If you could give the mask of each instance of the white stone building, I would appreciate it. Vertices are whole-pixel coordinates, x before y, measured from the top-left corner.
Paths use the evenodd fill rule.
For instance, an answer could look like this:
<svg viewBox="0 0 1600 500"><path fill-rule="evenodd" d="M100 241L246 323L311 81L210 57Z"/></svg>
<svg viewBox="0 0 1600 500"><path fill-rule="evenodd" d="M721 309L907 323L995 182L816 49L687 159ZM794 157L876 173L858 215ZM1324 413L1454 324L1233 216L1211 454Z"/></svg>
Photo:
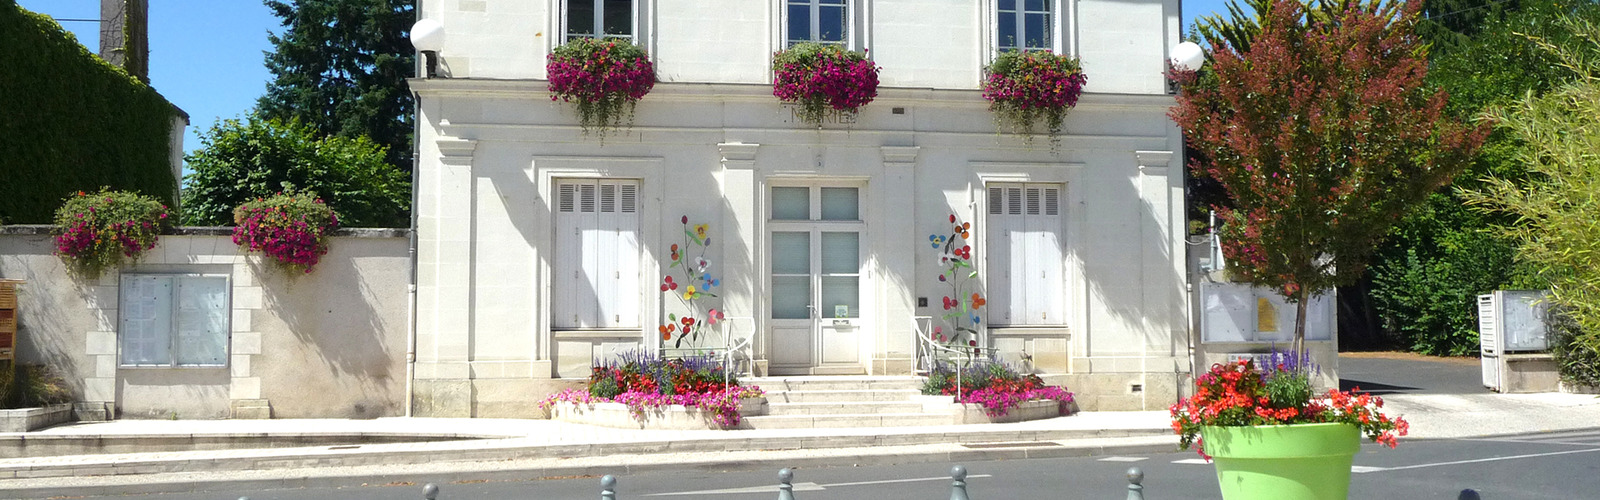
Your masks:
<svg viewBox="0 0 1600 500"><path fill-rule="evenodd" d="M1174 103L1163 76L1166 49L1179 41L1179 0L424 0L419 17L441 21L446 35L437 77L411 81L419 100L417 205L418 279L412 414L423 416L526 416L543 393L584 380L591 362L623 347L659 348L657 328L675 304L658 289L672 243L681 242L680 216L712 225L714 273L722 278L721 309L754 325L752 357L771 374L910 374L915 350L914 317L942 313L938 262L927 235L946 230L951 212L974 224L979 277L988 292L987 342L1002 356L1073 390L1087 409L1160 409L1172 403L1191 372L1186 286L1181 138L1164 113ZM633 38L650 52L660 82L639 104L632 126L603 139L582 133L571 105L551 100L545 79L546 55L568 35L600 32ZM999 132L979 88L983 66L1017 38L1025 45L1080 56L1089 83L1057 143ZM772 95L770 60L792 40L832 40L868 54L881 69L878 97L857 114L810 127Z"/></svg>

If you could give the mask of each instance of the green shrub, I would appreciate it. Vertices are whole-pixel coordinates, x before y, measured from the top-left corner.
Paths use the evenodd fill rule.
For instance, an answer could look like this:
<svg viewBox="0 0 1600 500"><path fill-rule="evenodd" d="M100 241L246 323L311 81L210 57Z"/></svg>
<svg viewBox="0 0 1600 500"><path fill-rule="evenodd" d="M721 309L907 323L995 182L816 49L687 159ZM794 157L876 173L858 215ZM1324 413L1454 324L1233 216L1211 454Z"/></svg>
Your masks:
<svg viewBox="0 0 1600 500"><path fill-rule="evenodd" d="M283 191L285 184L316 191L338 215L343 227L409 227L410 189L408 174L386 163L384 148L365 138L319 137L307 126L252 117L242 120L223 120L201 135L201 147L186 158L192 173L185 178L182 221L190 225L219 226L233 224L235 208L249 201L272 196Z"/></svg>
<svg viewBox="0 0 1600 500"><path fill-rule="evenodd" d="M80 192L68 199L55 213L56 237L56 252L74 271L85 277L96 278L105 270L117 268L126 259L136 259L145 251L154 247L159 235L169 226L167 207L154 199L129 192L103 190L92 194Z"/></svg>
<svg viewBox="0 0 1600 500"><path fill-rule="evenodd" d="M1562 379L1569 382L1600 388L1600 345L1595 345L1596 335L1584 336L1577 323L1565 310L1558 306L1549 308L1545 319L1547 327L1547 339L1552 354L1557 361Z"/></svg>
<svg viewBox="0 0 1600 500"><path fill-rule="evenodd" d="M1492 233L1488 221L1464 208L1457 197L1435 193L1428 206L1409 216L1400 224L1372 268L1371 301L1385 329L1401 345L1414 352L1440 356L1461 356L1478 351L1476 296L1498 289L1524 288L1527 280L1515 258L1515 244Z"/></svg>

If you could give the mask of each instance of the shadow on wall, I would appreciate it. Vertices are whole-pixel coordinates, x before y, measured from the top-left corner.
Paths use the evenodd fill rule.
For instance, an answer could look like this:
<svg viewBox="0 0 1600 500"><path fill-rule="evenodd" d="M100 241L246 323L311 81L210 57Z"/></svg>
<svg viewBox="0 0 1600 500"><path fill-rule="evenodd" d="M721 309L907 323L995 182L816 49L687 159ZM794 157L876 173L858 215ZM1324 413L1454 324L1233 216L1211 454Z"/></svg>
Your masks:
<svg viewBox="0 0 1600 500"><path fill-rule="evenodd" d="M96 317L100 312L89 305L98 303L96 296L98 282L75 277L69 274L65 265L53 253L52 237L43 232L39 234L12 234L0 238L0 277L26 281L18 289L18 331L15 349L17 362L42 364L56 370L68 385L74 400L84 400L86 395L86 378L95 376L96 367L92 357L82 355L86 332L99 330L101 326Z"/></svg>
<svg viewBox="0 0 1600 500"><path fill-rule="evenodd" d="M266 257L250 256L250 268L262 287L265 308L256 312L251 329L262 333L262 353L252 365L251 377L262 377L262 397L272 402L274 417L321 417L372 418L404 414L404 359L398 353L406 341L406 286L408 264L404 245L382 238L335 238L330 251L309 274L294 276ZM264 315L276 315L288 332L279 331Z"/></svg>

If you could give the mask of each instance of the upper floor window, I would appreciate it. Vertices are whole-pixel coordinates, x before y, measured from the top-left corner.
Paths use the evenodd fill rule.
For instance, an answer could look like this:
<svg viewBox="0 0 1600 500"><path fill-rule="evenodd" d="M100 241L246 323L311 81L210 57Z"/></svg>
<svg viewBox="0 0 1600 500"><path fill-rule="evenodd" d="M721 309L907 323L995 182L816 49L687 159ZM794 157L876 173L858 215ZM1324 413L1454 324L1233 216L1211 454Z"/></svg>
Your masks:
<svg viewBox="0 0 1600 500"><path fill-rule="evenodd" d="M998 0L997 31L997 46L1001 51L1010 50L1046 50L1054 48L1052 34L1054 23L1051 0Z"/></svg>
<svg viewBox="0 0 1600 500"><path fill-rule="evenodd" d="M585 38L602 38L609 37L634 38L634 0L567 0L566 5L566 39Z"/></svg>
<svg viewBox="0 0 1600 500"><path fill-rule="evenodd" d="M786 38L788 46L804 42L814 42L844 45L849 41L849 14L847 0L785 0L787 8L786 14L787 20Z"/></svg>

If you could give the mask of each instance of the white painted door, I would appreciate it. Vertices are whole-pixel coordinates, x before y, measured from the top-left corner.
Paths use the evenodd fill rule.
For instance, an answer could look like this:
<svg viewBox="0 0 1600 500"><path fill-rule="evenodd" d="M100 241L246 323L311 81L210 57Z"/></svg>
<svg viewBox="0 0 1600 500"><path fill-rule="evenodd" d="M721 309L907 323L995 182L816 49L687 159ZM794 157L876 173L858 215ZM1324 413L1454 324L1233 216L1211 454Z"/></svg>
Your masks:
<svg viewBox="0 0 1600 500"><path fill-rule="evenodd" d="M770 281L771 369L776 374L865 373L861 358L865 336L862 320L864 224L860 220L859 188L854 187L781 186L772 188L772 216L769 226Z"/></svg>

